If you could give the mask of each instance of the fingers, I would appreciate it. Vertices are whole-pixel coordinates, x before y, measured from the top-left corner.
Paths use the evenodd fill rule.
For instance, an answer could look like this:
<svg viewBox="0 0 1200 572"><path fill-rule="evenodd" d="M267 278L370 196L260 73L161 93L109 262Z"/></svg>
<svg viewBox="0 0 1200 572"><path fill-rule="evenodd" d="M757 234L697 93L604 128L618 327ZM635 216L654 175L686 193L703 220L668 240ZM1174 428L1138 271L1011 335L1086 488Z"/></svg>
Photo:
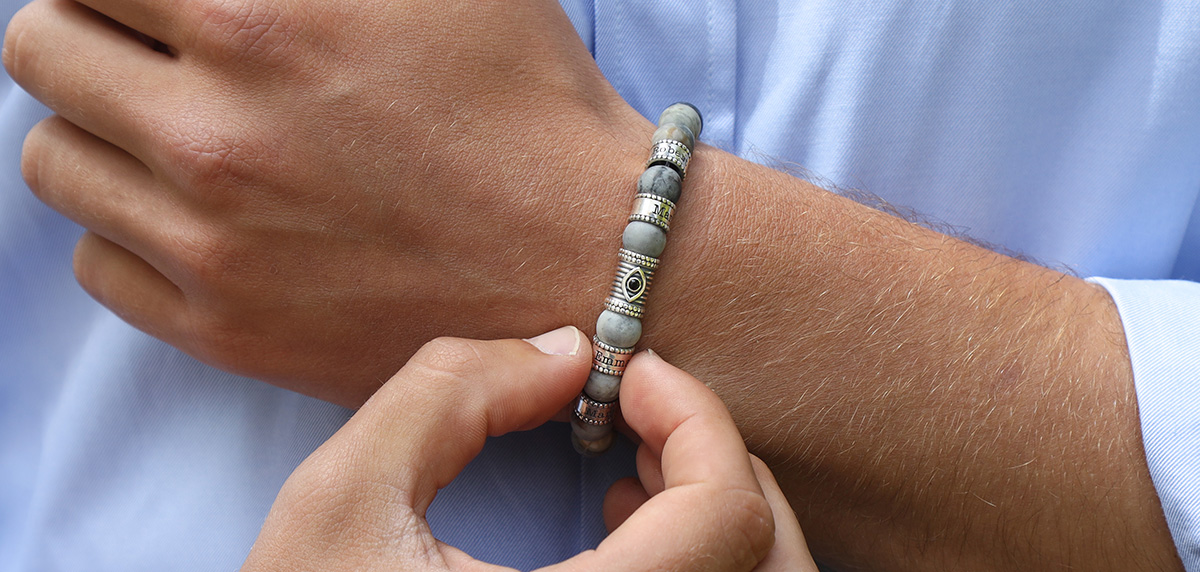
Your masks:
<svg viewBox="0 0 1200 572"><path fill-rule="evenodd" d="M760 563L754 572L819 572L812 558L795 514L770 470L764 462L756 456L751 457L756 476L770 505L775 523L775 544L767 556Z"/></svg>
<svg viewBox="0 0 1200 572"><path fill-rule="evenodd" d="M631 428L643 437L645 449L662 459L663 492L649 498L593 552L584 553L551 569L563 570L751 570L767 554L775 539L771 508L758 483L748 453L728 411L714 393L694 378L647 352L634 357L625 374L621 390L622 411ZM626 488L626 502L613 508L613 518L636 500Z"/></svg>
<svg viewBox="0 0 1200 572"><path fill-rule="evenodd" d="M72 220L152 262L158 262L157 245L167 244L173 228L174 211L147 167L128 153L73 125L59 116L53 116L38 123L26 138L22 156L22 172L29 187L43 202Z"/></svg>
<svg viewBox="0 0 1200 572"><path fill-rule="evenodd" d="M611 532L620 526L639 507L648 499L662 492L665 488L660 459L644 444L638 447L636 455L637 479L630 478L618 480L607 492L604 501L603 512L606 528Z"/></svg>
<svg viewBox="0 0 1200 572"><path fill-rule="evenodd" d="M151 123L145 120L148 109L168 96L178 79L171 73L169 57L147 48L144 44L103 16L70 0L38 0L28 5L14 16L6 33L3 56L5 66L14 80L32 95L76 125L140 157L145 156L139 145Z"/></svg>
<svg viewBox="0 0 1200 572"><path fill-rule="evenodd" d="M116 21L129 28L172 46L178 46L181 39L181 15L193 12L191 3L174 1L136 0L75 0L80 3Z"/></svg>
<svg viewBox="0 0 1200 572"><path fill-rule="evenodd" d="M775 544L754 570L756 572L818 572L808 550L802 531L791 507L770 470L762 460L752 454L751 459L756 477L770 506L775 523ZM646 470L652 462L656 466L657 460L643 447L639 452L639 480L631 478L618 480L609 490L604 501L603 514L606 526L610 532L619 527L657 492L652 492L654 484L643 486L648 480L653 483L656 478L661 492L661 474L654 470Z"/></svg>
<svg viewBox="0 0 1200 572"><path fill-rule="evenodd" d="M176 341L186 315L185 298L176 286L141 258L118 245L89 231L83 235L76 247L74 258L75 274L81 286L94 298L130 324L169 343Z"/></svg>
<svg viewBox="0 0 1200 572"><path fill-rule="evenodd" d="M540 426L578 394L586 380L590 356L587 342L579 330L568 326L532 340L475 341L455 339L438 339L424 346L322 449L340 459L350 459L348 481L382 483L402 493L404 501L421 516L439 488L446 486L481 449L487 436Z"/></svg>

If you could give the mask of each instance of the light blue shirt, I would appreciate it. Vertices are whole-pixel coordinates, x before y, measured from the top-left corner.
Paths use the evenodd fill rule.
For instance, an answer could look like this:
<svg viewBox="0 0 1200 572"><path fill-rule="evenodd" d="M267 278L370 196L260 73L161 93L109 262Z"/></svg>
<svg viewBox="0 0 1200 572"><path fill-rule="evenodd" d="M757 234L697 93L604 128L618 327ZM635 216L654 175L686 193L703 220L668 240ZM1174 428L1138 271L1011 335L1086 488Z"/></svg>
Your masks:
<svg viewBox="0 0 1200 572"><path fill-rule="evenodd" d="M563 3L603 72L630 104L650 118L672 101L692 101L705 112L705 140L753 160L799 163L822 182L868 190L978 238L1097 279L1111 292L1121 312L1133 363L1148 462L1174 538L1189 572L1200 572L1200 285L1169 278L1200 279L1200 7L1193 1L1097 0L1076 3L870 0L812 0L787 6L778 2L570 0ZM348 411L273 387L217 372L130 328L88 299L72 281L69 253L80 230L35 201L19 179L18 156L23 133L47 112L5 79L0 110L0 547L0 570L228 570L240 566L280 485L294 467L348 417ZM603 535L598 503L615 478L633 473L629 445L599 460L582 460L569 449L564 426L496 439L435 504L430 519L439 537L489 561L525 568L550 563L595 545ZM0 1L0 15L9 16L22 1Z"/></svg>

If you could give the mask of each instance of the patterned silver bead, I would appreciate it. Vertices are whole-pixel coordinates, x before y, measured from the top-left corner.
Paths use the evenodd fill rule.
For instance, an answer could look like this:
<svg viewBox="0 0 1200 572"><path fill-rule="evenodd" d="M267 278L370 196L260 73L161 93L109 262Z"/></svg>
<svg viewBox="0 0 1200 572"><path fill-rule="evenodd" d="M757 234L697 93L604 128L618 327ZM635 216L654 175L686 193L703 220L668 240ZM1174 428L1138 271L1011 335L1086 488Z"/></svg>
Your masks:
<svg viewBox="0 0 1200 572"><path fill-rule="evenodd" d="M662 140L653 144L651 155L646 164L646 167L661 164L669 165L678 171L682 179L686 175L687 167L690 160L691 152L684 144L678 141L670 140Z"/></svg>
<svg viewBox="0 0 1200 572"><path fill-rule="evenodd" d="M659 259L652 256L648 256L628 249L619 249L618 254L620 261L638 265L647 269L652 272L656 270L660 263Z"/></svg>
<svg viewBox="0 0 1200 572"><path fill-rule="evenodd" d="M638 305L627 303L610 297L605 300L605 307L608 311L628 316L634 318L641 319L645 313L644 305Z"/></svg>
<svg viewBox="0 0 1200 572"><path fill-rule="evenodd" d="M574 412L575 417L581 421L593 425L603 425L611 423L616 402L601 402L593 400L584 393L581 393L577 400Z"/></svg>
<svg viewBox="0 0 1200 572"><path fill-rule="evenodd" d="M629 222L640 221L653 224L661 228L666 232L670 230L670 220L676 207L672 201L657 195L645 193L638 193L634 199L633 211L628 220Z"/></svg>
<svg viewBox="0 0 1200 572"><path fill-rule="evenodd" d="M624 348L610 345L593 336L593 362L592 367L595 371L614 376L622 376L634 353L634 347Z"/></svg>
<svg viewBox="0 0 1200 572"><path fill-rule="evenodd" d="M622 249L617 271L610 294L605 303L608 310L640 319L644 314L644 309L654 272L658 264L657 259L647 257Z"/></svg>

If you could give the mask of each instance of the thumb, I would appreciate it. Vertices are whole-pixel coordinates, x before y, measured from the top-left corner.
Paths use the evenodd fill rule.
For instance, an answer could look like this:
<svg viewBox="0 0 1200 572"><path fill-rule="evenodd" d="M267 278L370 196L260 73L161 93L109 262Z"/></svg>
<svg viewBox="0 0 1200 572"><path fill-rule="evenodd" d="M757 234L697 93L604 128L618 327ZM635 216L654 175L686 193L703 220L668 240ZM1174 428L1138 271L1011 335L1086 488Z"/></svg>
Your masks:
<svg viewBox="0 0 1200 572"><path fill-rule="evenodd" d="M593 551L586 552L548 569L558 572L621 570L731 571L752 569L767 555L773 544L775 530L771 507L755 474L751 459L732 418L719 397L699 381L648 351L634 357L625 373L621 388L621 411L629 425L643 440L644 451L657 462L657 471L646 471L639 449L639 469L643 487L637 500L642 504Z"/></svg>

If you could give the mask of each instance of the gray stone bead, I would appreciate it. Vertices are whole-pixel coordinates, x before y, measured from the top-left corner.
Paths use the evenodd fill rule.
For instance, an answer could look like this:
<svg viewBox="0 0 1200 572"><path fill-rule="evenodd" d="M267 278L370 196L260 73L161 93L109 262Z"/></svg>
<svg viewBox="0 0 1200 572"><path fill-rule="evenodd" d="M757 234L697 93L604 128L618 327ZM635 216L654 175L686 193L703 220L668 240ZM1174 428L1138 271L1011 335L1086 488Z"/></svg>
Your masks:
<svg viewBox="0 0 1200 572"><path fill-rule="evenodd" d="M597 401L604 402L611 402L618 399L621 380L621 377L603 373L593 370L590 373L586 384L584 390L589 397Z"/></svg>
<svg viewBox="0 0 1200 572"><path fill-rule="evenodd" d="M573 416L571 422L572 430L575 436L584 441L594 441L602 439L613 431L613 424L595 425L584 422Z"/></svg>
<svg viewBox="0 0 1200 572"><path fill-rule="evenodd" d="M596 326L596 334L599 339L609 345L626 348L635 346L642 333L642 325L639 319L610 311L605 310L599 315Z"/></svg>
<svg viewBox="0 0 1200 572"><path fill-rule="evenodd" d="M657 143L663 140L669 140L676 141L685 145L689 151L693 151L695 144L695 138L692 132L686 126L675 123L669 123L658 127L654 133L652 139L652 144Z"/></svg>
<svg viewBox="0 0 1200 572"><path fill-rule="evenodd" d="M637 192L651 194L665 198L673 202L677 202L681 193L681 179L679 173L674 169L665 165L655 165L646 169L639 178L637 184Z"/></svg>
<svg viewBox="0 0 1200 572"><path fill-rule="evenodd" d="M610 448L613 442L615 434L610 431L607 435L595 440L583 440L572 431L571 438L572 444L578 453L585 457L593 457L605 452Z"/></svg>
<svg viewBox="0 0 1200 572"><path fill-rule="evenodd" d="M670 124L677 124L687 127L695 137L699 137L702 130L703 120L699 110L690 104L681 102L667 107L660 116L658 123L659 126Z"/></svg>
<svg viewBox="0 0 1200 572"><path fill-rule="evenodd" d="M666 233L659 227L650 223L639 221L630 221L623 232L622 242L625 249L641 254L657 258L661 255L666 245Z"/></svg>

